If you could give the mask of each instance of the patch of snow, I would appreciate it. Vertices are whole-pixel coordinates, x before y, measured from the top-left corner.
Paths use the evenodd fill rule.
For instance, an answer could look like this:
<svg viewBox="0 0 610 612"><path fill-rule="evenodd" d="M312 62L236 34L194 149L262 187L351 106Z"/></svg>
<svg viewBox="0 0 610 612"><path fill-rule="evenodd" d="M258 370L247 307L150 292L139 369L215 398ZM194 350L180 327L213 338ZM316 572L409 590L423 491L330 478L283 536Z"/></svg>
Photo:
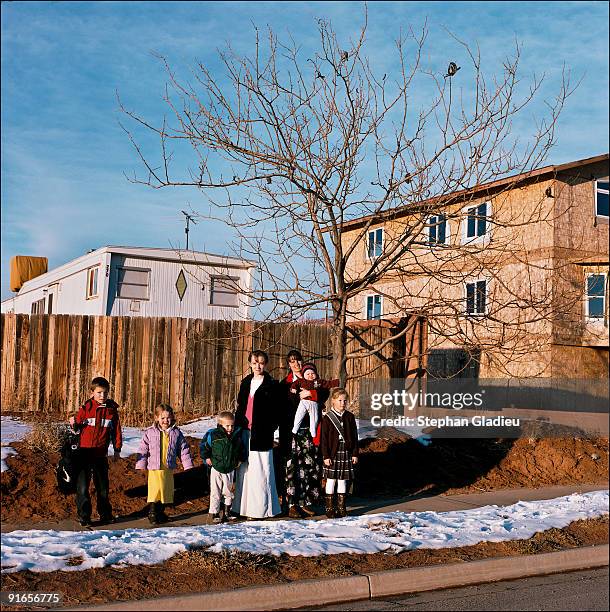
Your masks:
<svg viewBox="0 0 610 612"><path fill-rule="evenodd" d="M178 425L184 435L199 439L202 439L209 430L215 428L217 425L216 417L210 416L206 416L190 422L184 425Z"/></svg>
<svg viewBox="0 0 610 612"><path fill-rule="evenodd" d="M15 531L1 534L1 564L3 573L31 570L35 572L76 571L113 565L123 566L162 563L177 553L193 547L204 547L213 552L238 550L250 553L301 556L347 553L365 554L385 551L398 553L405 550L469 546L482 542L496 542L529 538L538 532L554 528L561 528L576 520L599 517L608 513L608 490L566 496L554 499L519 503L504 507L493 505L480 508L447 512L393 512L328 520L256 521L208 526L73 532L49 530ZM68 561L75 558L83 559L80 565L68 565Z"/></svg>
<svg viewBox="0 0 610 612"><path fill-rule="evenodd" d="M9 445L14 442L22 441L31 430L32 427L17 418L6 416L1 416L0 421L1 463L1 471L3 472L8 469L5 459L9 456L17 454L16 450Z"/></svg>
<svg viewBox="0 0 610 612"><path fill-rule="evenodd" d="M1 472L8 470L8 465L4 462L9 456L18 454L14 448L7 446L2 445L1 450Z"/></svg>
<svg viewBox="0 0 610 612"><path fill-rule="evenodd" d="M121 457L126 458L133 454L137 454L140 442L145 428L122 427L123 445L121 451ZM209 429L216 427L216 417L203 417L183 425L178 425L184 435L199 439L202 439ZM111 444L107 453L111 456L114 452Z"/></svg>
<svg viewBox="0 0 610 612"><path fill-rule="evenodd" d="M0 439L2 446L16 441L22 441L32 428L29 424L25 423L18 418L7 416L2 416L0 420L0 426L1 430Z"/></svg>

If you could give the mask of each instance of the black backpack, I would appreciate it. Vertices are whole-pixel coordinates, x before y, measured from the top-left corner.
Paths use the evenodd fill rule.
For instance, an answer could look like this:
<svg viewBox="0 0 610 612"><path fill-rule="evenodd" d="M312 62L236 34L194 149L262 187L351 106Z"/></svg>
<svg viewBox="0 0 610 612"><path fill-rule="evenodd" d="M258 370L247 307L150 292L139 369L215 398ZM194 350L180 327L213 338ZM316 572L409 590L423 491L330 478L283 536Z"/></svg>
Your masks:
<svg viewBox="0 0 610 612"><path fill-rule="evenodd" d="M76 479L78 471L80 440L79 434L70 431L61 449L61 457L56 470L57 485L60 492L66 495L71 494L76 492Z"/></svg>

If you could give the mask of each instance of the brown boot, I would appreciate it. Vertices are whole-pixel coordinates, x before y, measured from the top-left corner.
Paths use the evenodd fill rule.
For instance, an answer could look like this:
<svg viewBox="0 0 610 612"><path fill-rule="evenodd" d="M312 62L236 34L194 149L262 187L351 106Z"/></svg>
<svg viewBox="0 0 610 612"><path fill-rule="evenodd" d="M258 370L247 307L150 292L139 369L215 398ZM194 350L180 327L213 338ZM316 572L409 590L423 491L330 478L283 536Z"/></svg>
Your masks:
<svg viewBox="0 0 610 612"><path fill-rule="evenodd" d="M335 501L334 494L327 494L325 498L325 510L327 518L336 518Z"/></svg>
<svg viewBox="0 0 610 612"><path fill-rule="evenodd" d="M337 509L336 516L340 518L347 516L346 505L346 494L337 494Z"/></svg>
<svg viewBox="0 0 610 612"><path fill-rule="evenodd" d="M288 515L290 518L294 518L299 519L304 517L304 515L300 507L295 505L289 507Z"/></svg>

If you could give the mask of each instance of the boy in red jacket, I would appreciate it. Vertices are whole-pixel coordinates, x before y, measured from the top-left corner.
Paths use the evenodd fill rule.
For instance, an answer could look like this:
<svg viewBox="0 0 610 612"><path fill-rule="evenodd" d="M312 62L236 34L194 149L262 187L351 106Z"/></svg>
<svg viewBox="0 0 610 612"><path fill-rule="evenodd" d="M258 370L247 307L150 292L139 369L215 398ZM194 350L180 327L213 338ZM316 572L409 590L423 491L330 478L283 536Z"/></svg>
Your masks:
<svg viewBox="0 0 610 612"><path fill-rule="evenodd" d="M90 384L91 397L80 408L76 417L69 420L72 427L80 431L79 465L76 480L76 499L78 516L81 526L91 525L91 514L92 508L89 487L92 475L96 491L98 512L101 524L113 522L112 508L109 499L109 486L107 453L110 441L112 441L115 460L119 457L122 444L122 436L117 403L108 398L110 383L103 377L95 377Z"/></svg>

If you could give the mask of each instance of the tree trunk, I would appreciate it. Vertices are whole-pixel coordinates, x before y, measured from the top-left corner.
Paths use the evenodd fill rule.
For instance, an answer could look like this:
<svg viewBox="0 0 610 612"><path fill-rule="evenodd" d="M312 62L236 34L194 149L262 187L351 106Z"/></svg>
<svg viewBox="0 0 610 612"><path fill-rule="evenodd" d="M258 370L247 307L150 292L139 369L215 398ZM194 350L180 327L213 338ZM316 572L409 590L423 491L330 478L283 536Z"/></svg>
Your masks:
<svg viewBox="0 0 610 612"><path fill-rule="evenodd" d="M346 353L347 337L346 306L345 302L337 300L333 304L333 326L331 340L333 355L333 377L340 379L340 386L345 387L347 380L347 364Z"/></svg>

